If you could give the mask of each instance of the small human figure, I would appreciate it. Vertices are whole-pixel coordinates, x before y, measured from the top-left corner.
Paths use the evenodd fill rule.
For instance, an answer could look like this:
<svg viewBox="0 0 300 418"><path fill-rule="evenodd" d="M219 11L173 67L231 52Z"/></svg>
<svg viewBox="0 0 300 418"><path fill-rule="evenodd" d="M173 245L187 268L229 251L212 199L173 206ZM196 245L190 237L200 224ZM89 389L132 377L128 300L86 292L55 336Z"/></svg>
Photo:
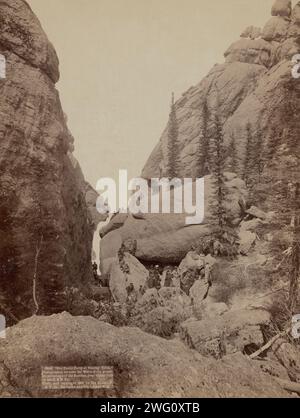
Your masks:
<svg viewBox="0 0 300 418"><path fill-rule="evenodd" d="M133 283L130 283L128 287L127 285L127 288L126 288L128 296L134 291L134 288Z"/></svg>
<svg viewBox="0 0 300 418"><path fill-rule="evenodd" d="M134 287L133 283L130 283L128 287L126 288L127 290L127 302L134 302L134 304L137 300L137 294Z"/></svg>
<svg viewBox="0 0 300 418"><path fill-rule="evenodd" d="M96 262L94 261L92 265L93 274L94 278L95 281L98 282L98 266Z"/></svg>
<svg viewBox="0 0 300 418"><path fill-rule="evenodd" d="M222 255L222 245L219 240L216 240L213 244L213 254L216 258L217 257Z"/></svg>
<svg viewBox="0 0 300 418"><path fill-rule="evenodd" d="M142 285L140 285L139 292L142 297L145 293L145 291L146 291L144 286Z"/></svg>
<svg viewBox="0 0 300 418"><path fill-rule="evenodd" d="M153 269L150 269L149 274L149 276L147 282L147 286L150 290L151 289L155 287L155 280L154 273Z"/></svg>
<svg viewBox="0 0 300 418"><path fill-rule="evenodd" d="M100 277L100 281L101 287L109 287L109 276L107 275L101 275Z"/></svg>
<svg viewBox="0 0 300 418"><path fill-rule="evenodd" d="M161 279L159 271L159 267L157 264L154 269L154 286L158 291L161 287Z"/></svg>
<svg viewBox="0 0 300 418"><path fill-rule="evenodd" d="M167 270L166 275L165 281L164 284L165 287L172 287L173 282L172 279L172 274L170 270Z"/></svg>

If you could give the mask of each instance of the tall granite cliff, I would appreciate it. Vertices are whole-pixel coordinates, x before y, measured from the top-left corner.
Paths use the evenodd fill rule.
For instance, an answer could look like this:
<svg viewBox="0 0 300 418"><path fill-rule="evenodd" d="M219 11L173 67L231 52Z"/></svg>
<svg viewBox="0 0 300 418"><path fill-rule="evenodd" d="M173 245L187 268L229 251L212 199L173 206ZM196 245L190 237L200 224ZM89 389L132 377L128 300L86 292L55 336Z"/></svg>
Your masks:
<svg viewBox="0 0 300 418"><path fill-rule="evenodd" d="M225 54L225 63L215 65L206 77L197 85L189 89L175 104L179 131L179 176L184 177L196 176L201 169L198 165L198 148L205 139L212 139L208 132L209 138L205 138L204 131L205 112L212 115L216 112L220 115L224 136L225 144L229 144L233 134L236 139L242 167L246 149L247 131L247 125L251 124L254 135L261 134L264 147L268 147L268 142L273 132L277 132L279 136L283 129L288 128L288 123L285 106L293 91L295 102L300 90L300 84L298 80L293 79L291 74L292 62L292 57L300 52L300 2L292 9L291 0L276 0L272 10L272 16L263 29L250 26L242 33L240 39L228 48ZM145 178L155 177L166 174L168 155L168 129L166 128L159 142L153 151L146 164L142 173Z"/></svg>
<svg viewBox="0 0 300 418"><path fill-rule="evenodd" d="M68 129L55 84L59 79L59 63L56 53L28 4L22 0L0 0L0 53L6 58L6 78L0 80L0 284L1 311L6 313L8 320L18 319L37 313L48 313L58 312L65 309L64 291L66 286L75 285L79 287L87 281L91 274L91 251L93 234L97 220L90 212L88 206L93 206L91 196L94 192L84 179L78 164L72 155L73 139ZM85 198L87 194L88 205Z"/></svg>

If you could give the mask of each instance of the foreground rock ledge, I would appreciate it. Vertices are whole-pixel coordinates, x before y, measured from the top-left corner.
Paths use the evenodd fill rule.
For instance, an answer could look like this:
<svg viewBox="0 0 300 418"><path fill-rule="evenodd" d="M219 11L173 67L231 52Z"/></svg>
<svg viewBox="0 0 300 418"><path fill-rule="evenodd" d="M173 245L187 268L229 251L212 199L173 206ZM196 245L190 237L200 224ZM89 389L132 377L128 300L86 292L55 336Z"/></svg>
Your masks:
<svg viewBox="0 0 300 418"><path fill-rule="evenodd" d="M271 377L262 373L255 363L240 354L224 358L219 361L206 358L184 346L181 342L176 340L169 341L145 333L135 328L117 328L90 317L73 317L68 313L47 317L32 317L7 330L6 340L0 340L0 397L13 396L39 397L46 396L64 397L81 396L104 397L108 396L133 397L287 397L287 392L283 391ZM72 391L51 392L43 390L40 386L42 366L99 366L102 365L113 365L115 372L115 390L111 391Z"/></svg>

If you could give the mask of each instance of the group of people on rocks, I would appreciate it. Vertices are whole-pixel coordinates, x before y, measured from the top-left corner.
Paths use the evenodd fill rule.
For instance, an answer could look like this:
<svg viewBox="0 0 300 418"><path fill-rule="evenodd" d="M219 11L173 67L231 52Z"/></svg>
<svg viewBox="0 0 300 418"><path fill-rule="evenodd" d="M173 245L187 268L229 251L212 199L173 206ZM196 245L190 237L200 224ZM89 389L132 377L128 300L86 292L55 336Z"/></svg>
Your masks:
<svg viewBox="0 0 300 418"><path fill-rule="evenodd" d="M161 274L159 270L160 270L158 265L155 266L150 268L149 272L149 276L147 282L147 286L149 289L153 289L154 288L158 290L162 287L161 284Z"/></svg>
<svg viewBox="0 0 300 418"><path fill-rule="evenodd" d="M171 266L162 267L158 265L152 266L149 269L149 276L147 282L147 288L151 289L172 288L170 287L177 288L184 292L185 294L194 298L199 294L203 295L204 300L208 295L209 290L212 285L212 268L216 261L215 258L209 255L198 254L196 250L193 248L186 256L179 267Z"/></svg>
<svg viewBox="0 0 300 418"><path fill-rule="evenodd" d="M192 299L205 299L208 295L209 290L212 285L212 267L217 260L211 254L210 249L216 255L217 245L212 246L210 242L206 252L192 247L179 266L173 266L149 265L148 270L149 274L146 282L144 286L140 286L140 289L135 289L134 283L129 283L126 289L129 302L135 302L149 289L155 289L158 291L162 288L178 288ZM125 257L126 253L136 256L137 244L135 240L131 240L122 244L118 252L118 260L121 271L126 275L130 274L130 269ZM109 287L109 279L98 274L98 266L95 261L92 266L95 283L103 287Z"/></svg>

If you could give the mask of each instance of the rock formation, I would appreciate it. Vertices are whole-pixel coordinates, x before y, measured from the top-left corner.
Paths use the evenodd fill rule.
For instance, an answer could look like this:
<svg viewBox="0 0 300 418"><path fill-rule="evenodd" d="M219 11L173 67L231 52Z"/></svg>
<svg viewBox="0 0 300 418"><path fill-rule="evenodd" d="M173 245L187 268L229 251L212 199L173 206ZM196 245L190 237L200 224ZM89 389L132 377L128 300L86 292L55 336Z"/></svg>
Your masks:
<svg viewBox="0 0 300 418"><path fill-rule="evenodd" d="M272 377L262 373L258 365L240 354L227 357L219 361L203 357L195 351L187 348L178 340L167 340L147 334L136 328L118 328L89 317L73 317L66 313L49 317L35 317L25 320L8 330L6 340L0 341L0 397L14 396L37 397L62 397L62 392L58 390L47 391L40 385L41 367L66 365L71 366L83 365L88 366L111 366L115 368L115 387L111 390L92 390L93 396L98 397L116 396L121 397L187 397L191 398L208 397L288 397L287 393L283 391ZM85 391L64 390L63 397L83 396ZM89 397L92 391L86 391Z"/></svg>
<svg viewBox="0 0 300 418"><path fill-rule="evenodd" d="M85 183L80 168L71 155L74 140L68 129L55 84L59 78L59 63L56 53L28 4L22 0L1 0L0 5L0 53L6 58L6 78L0 80L1 97L0 102L0 190L1 196L0 211L0 281L1 309L10 321L29 316L36 312L41 313L60 312L64 307L63 292L65 287L72 283L79 286L87 281L91 274L91 249L93 233L97 220L88 211L88 206L95 206L91 201L91 188Z"/></svg>
<svg viewBox="0 0 300 418"><path fill-rule="evenodd" d="M186 218L187 214L144 214L141 219L132 215L118 214L101 230L101 234L102 238L100 248L101 269L104 274L108 273L112 262L113 262L122 243L129 239L133 239L137 241L137 246L136 257L141 260L148 262L160 263L164 264L171 263L179 264L193 245L197 245L201 239L209 236L211 232L209 224L210 211L209 204L212 194L212 179L210 175L205 178L205 219L202 225L186 225ZM235 175L231 173L226 174L228 193L228 209L236 222L241 221L242 212L242 208L247 199L247 191L244 182Z"/></svg>
<svg viewBox="0 0 300 418"><path fill-rule="evenodd" d="M225 144L229 144L233 134L236 139L242 170L247 138L247 124L251 125L254 137L261 133L264 147L268 147L268 139L272 130L280 133L284 129L288 128L284 107L290 94L289 85L296 95L300 88L299 82L291 77L291 58L300 51L299 37L300 33L300 2L292 9L290 0L277 0L272 9L272 17L261 31L253 26L246 29L242 34L240 39L229 47L225 53L225 63L215 65L206 77L197 85L185 92L175 105L179 132L180 155L178 159L180 163L179 176L184 177L195 176L199 170L197 154L199 149L203 144L203 131L205 123L206 113L212 118L216 111L220 116L223 127ZM166 128L159 142L153 151L146 164L142 173L145 178L157 177L166 172L167 162L167 135L168 129ZM208 132L209 141L213 135ZM206 105L209 112L203 111Z"/></svg>
<svg viewBox="0 0 300 418"><path fill-rule="evenodd" d="M4 313L10 323L31 316L6 330L6 337L0 339L0 397L65 397L84 396L107 397L286 397L289 393L300 393L300 351L285 338L288 331L282 332L266 347L265 342L281 327L290 326L289 317L283 325L276 322L276 308L271 293L281 291L286 284L281 278L269 282L267 272L274 272L274 258L269 249L269 231L262 231L262 227L269 227L274 214L246 204L253 191L239 175L243 172L249 125L253 135L262 140L264 148L268 148L269 132L288 130L290 119L285 117L287 98L292 91L297 95L300 89L291 76L291 56L298 52L300 29L300 3L292 10L291 1L277 0L272 9L272 17L262 30L251 25L225 53L226 63L216 66L199 85L188 90L175 106L179 129L180 155L180 177L194 177L206 169L208 161L199 167L199 150L207 138L209 144L214 139L209 127L212 118L219 113L227 145L235 136L240 163L235 173L225 169L222 175L227 202L221 208L228 216L235 239L226 231L228 241L237 253L221 251L222 243L213 234L211 201L216 187L213 176L205 175L205 219L201 225L186 225L186 214L116 214L101 232L101 284L109 284L109 289L99 287L97 274L93 286L87 286L91 277L91 249L93 233L101 217L95 207L97 194L85 180L79 164L73 155L74 140L68 128L55 85L59 78L58 60L55 52L27 3L22 0L0 0L0 52L6 59L7 78L0 80L0 198L0 313ZM104 366L114 367L114 388L105 390L46 390L41 383L41 368L52 366ZM145 178L158 177L167 170L167 128L142 172ZM280 150L273 159L275 170L293 167L296 177L299 155L281 143ZM300 107L300 100L291 100L294 107L290 110L296 113ZM256 359L262 353L265 361ZM204 136L204 124L209 128Z"/></svg>
<svg viewBox="0 0 300 418"><path fill-rule="evenodd" d="M233 311L212 319L207 319L199 321L188 320L181 324L181 331L182 339L185 340L190 347L197 350L201 355L215 357L216 359L221 358L226 355L238 352L247 352L248 347L254 348L254 351L264 344L263 331L263 326L267 326L270 322L270 314L264 310L252 310Z"/></svg>
<svg viewBox="0 0 300 418"><path fill-rule="evenodd" d="M214 131L210 127L216 114L219 115L223 130L225 148L224 159L228 160L230 156L230 147L233 136L236 140L237 158L236 175L228 173L227 177L230 194L228 207L234 208L236 221L244 215L247 190L244 183L239 177L244 177L247 157L247 145L249 128L252 136L260 148L265 163L270 160L271 147L281 148L281 153L278 157L277 170L284 172L287 165L299 166L299 158L296 151L291 155L286 155L283 138L290 128L290 120L288 112L295 115L300 109L300 82L292 77L292 57L300 51L300 2L292 9L290 1L279 0L274 3L271 18L261 30L253 26L246 28L239 40L229 47L225 53L225 63L214 66L208 75L196 86L189 89L175 104L176 116L178 127L178 177L197 177L199 172L207 172L207 165L211 164L209 148L214 141ZM203 225L191 226L184 225L184 217L173 215L146 215L140 219L118 213L102 231L101 254L102 272L108 273L112 262L122 242L129 238L137 240L137 258L143 261L166 264L171 263L179 264L191 247L211 234L209 222L204 221ZM167 175L168 159L168 125L145 166L141 176L148 179ZM241 253L248 254L256 240L256 232L241 228L240 235ZM211 197L210 176L205 176L205 216L209 218ZM199 154L206 145L207 151L201 167L199 163ZM288 109L289 103L292 103L292 108Z"/></svg>

